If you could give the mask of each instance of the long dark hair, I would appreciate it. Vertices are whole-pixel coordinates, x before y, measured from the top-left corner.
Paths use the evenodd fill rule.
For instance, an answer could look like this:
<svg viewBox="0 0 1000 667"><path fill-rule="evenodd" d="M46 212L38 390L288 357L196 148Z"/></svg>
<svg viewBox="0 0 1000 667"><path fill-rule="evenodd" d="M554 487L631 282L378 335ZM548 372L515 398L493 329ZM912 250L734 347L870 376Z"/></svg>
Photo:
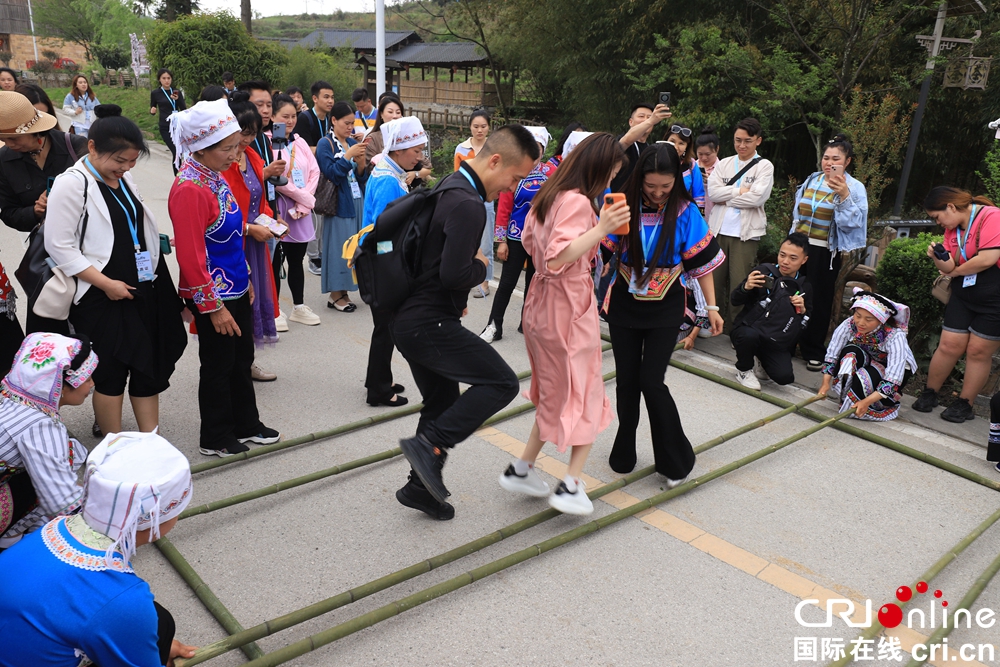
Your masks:
<svg viewBox="0 0 1000 667"><path fill-rule="evenodd" d="M692 201L683 179L684 165L672 143L657 143L644 149L623 189L626 195L631 215L629 234L619 246L620 250L635 248L635 252L629 252L628 264L633 270L635 275L642 275L641 284L646 284L665 250L668 261L673 256L677 219ZM663 210L662 228L652 257L657 258L646 267L641 235L641 219L643 199L643 186L646 174L674 175L674 184Z"/></svg>
<svg viewBox="0 0 1000 667"><path fill-rule="evenodd" d="M965 190L948 186L937 186L930 191L922 203L923 208L928 211L940 211L945 210L948 204L952 204L958 209L965 209L974 204L985 206L994 206L993 202L985 196L975 196Z"/></svg>
<svg viewBox="0 0 1000 667"><path fill-rule="evenodd" d="M46 106L47 112L54 117L56 117L56 112L50 99L44 90L36 84L30 83L20 83L15 88L15 92L19 93L28 98L32 105L39 104Z"/></svg>
<svg viewBox="0 0 1000 667"><path fill-rule="evenodd" d="M580 143L564 161L554 175L544 183L532 201L532 208L540 225L544 224L544 220L559 193L576 189L590 200L595 212L597 211L594 201L605 192L616 166L624 164L627 158L625 153L617 139L610 133L601 132L593 134Z"/></svg>
<svg viewBox="0 0 1000 667"><path fill-rule="evenodd" d="M252 131L255 135L260 133L263 125L263 121L255 105L249 101L249 93L242 91L238 91L230 98L229 105L230 109L236 118L241 128L242 133L246 134Z"/></svg>
<svg viewBox="0 0 1000 667"><path fill-rule="evenodd" d="M88 139L93 142L95 151L100 155L110 154L131 148L137 150L143 156L149 156L149 150L141 131L134 121L122 115L121 107L111 104L102 104L95 107L94 112L97 117L88 131Z"/></svg>
<svg viewBox="0 0 1000 667"><path fill-rule="evenodd" d="M405 108L402 102L398 97L387 95L385 95L381 100L378 106L377 118L372 128L371 132L378 131L384 123L382 114L389 103L393 103L400 107L401 115L405 115Z"/></svg>

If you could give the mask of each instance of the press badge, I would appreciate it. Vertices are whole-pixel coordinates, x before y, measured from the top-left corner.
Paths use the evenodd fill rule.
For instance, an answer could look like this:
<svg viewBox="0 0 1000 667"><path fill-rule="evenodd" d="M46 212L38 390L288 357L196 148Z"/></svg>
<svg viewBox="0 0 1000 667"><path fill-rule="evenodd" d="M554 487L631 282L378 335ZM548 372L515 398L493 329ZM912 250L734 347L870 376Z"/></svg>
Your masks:
<svg viewBox="0 0 1000 667"><path fill-rule="evenodd" d="M146 251L135 252L135 257L139 282L150 282L155 280L155 276L152 263L150 252Z"/></svg>
<svg viewBox="0 0 1000 667"><path fill-rule="evenodd" d="M648 293L649 286L648 282L640 288L637 282L637 276L634 270L630 281L628 291L633 294L641 296L646 296Z"/></svg>
<svg viewBox="0 0 1000 667"><path fill-rule="evenodd" d="M359 199L363 197L359 184L356 180L350 179L350 185L353 199Z"/></svg>
<svg viewBox="0 0 1000 667"><path fill-rule="evenodd" d="M268 182L267 185L268 201L273 201L275 198L275 187L272 183Z"/></svg>
<svg viewBox="0 0 1000 667"><path fill-rule="evenodd" d="M393 241L387 241L377 242L376 246L377 254L386 254L393 251Z"/></svg>
<svg viewBox="0 0 1000 667"><path fill-rule="evenodd" d="M976 283L977 278L977 274L971 274L973 275L968 275L964 277L963 282L963 288L968 288L974 286Z"/></svg>
<svg viewBox="0 0 1000 667"><path fill-rule="evenodd" d="M291 172L292 180L294 184L297 188L303 188L306 186L305 179L303 173L301 169L293 169Z"/></svg>

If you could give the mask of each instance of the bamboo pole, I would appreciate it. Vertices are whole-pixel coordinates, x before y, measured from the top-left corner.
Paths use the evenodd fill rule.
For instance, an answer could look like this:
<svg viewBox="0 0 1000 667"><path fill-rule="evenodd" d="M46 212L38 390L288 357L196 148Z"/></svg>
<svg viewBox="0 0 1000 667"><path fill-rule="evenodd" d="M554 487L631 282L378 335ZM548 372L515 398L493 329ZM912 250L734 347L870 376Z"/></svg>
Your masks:
<svg viewBox="0 0 1000 667"><path fill-rule="evenodd" d="M662 492L633 505L582 525L554 537L393 602L368 613L337 625L247 663L247 667L273 667L366 628L510 567L530 559L660 504L771 454L846 417L850 413L842 413L792 436L672 489Z"/></svg>
<svg viewBox="0 0 1000 667"><path fill-rule="evenodd" d="M418 403L375 415L333 428L308 434L269 445L254 448L246 452L223 458L219 458L191 466L191 473L196 474L292 447L342 435L373 426L377 424L394 420L417 413L423 408L423 403ZM531 370L517 373L518 380L524 380L531 377ZM611 349L611 344L604 344L602 348L602 353Z"/></svg>
<svg viewBox="0 0 1000 667"><path fill-rule="evenodd" d="M952 619L954 619L954 613L961 609L969 610L986 587L1000 570L1000 556L998 556L979 577L973 585L952 611ZM926 648L939 643L948 636L953 629L946 620L939 629L932 634L924 644ZM906 667L918 667L927 661L927 653L924 659L912 658ZM266 654L263 658L259 658L267 660Z"/></svg>
<svg viewBox="0 0 1000 667"><path fill-rule="evenodd" d="M154 542L161 553L185 581L211 614L228 633L239 633L243 631L242 626L180 553L168 538L162 537ZM254 643L249 643L241 648L247 658L252 660L264 656L263 651Z"/></svg>
<svg viewBox="0 0 1000 667"><path fill-rule="evenodd" d="M948 565L954 560L969 546L1000 519L1000 508L996 512L982 522L940 558L921 576L916 580L930 583ZM884 627L876 618L873 622L872 626L859 636L863 639L872 639L878 635ZM826 667L843 667L852 662L853 658L848 654L841 658L830 663ZM899 602L901 610L907 606L909 602ZM916 582L910 587L915 588Z"/></svg>
<svg viewBox="0 0 1000 667"><path fill-rule="evenodd" d="M192 659L177 662L177 667L192 667L245 644L279 632L349 604L457 560L560 515L556 510L548 509L478 539L439 555L303 608L268 621L201 648ZM741 435L773 422L820 399L814 396L778 412L716 437L694 448L695 453L699 454ZM596 488L587 495L592 499L596 499L648 476L656 470L652 465L610 483Z"/></svg>

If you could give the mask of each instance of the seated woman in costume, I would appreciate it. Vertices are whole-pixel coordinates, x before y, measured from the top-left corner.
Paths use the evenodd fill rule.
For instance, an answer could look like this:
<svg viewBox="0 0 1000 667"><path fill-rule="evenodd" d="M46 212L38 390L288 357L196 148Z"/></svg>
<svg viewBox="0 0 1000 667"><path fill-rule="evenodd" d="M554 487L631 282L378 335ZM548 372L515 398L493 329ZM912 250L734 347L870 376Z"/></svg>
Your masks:
<svg viewBox="0 0 1000 667"><path fill-rule="evenodd" d="M58 411L62 405L82 405L94 385L91 375L97 367L98 359L87 339L70 338L54 333L34 333L27 336L20 348L10 371L0 382L0 550L12 545L24 535L58 516L72 514L79 511L82 491L77 481L78 473L87 457L87 451L79 441L70 438Z"/></svg>
<svg viewBox="0 0 1000 667"><path fill-rule="evenodd" d="M131 564L136 548L168 534L192 497L190 466L185 456L160 436L150 433L122 433L109 435L90 455L83 489L85 499L81 514L54 519L0 556L0 569L18 575L6 578L0 602L0 632L6 639L0 661L5 667L75 667L82 665L153 667L172 665L175 657L191 658L196 650L173 639L176 624L168 611L156 603L147 583L134 572Z"/></svg>
<svg viewBox="0 0 1000 667"><path fill-rule="evenodd" d="M855 288L851 309L853 314L841 323L834 332L825 356L824 375L819 394L825 396L832 391L841 401L840 413L853 409L856 418L875 421L888 421L897 418L902 389L917 369L917 363L907 341L909 310L907 306L893 302L883 296Z"/></svg>

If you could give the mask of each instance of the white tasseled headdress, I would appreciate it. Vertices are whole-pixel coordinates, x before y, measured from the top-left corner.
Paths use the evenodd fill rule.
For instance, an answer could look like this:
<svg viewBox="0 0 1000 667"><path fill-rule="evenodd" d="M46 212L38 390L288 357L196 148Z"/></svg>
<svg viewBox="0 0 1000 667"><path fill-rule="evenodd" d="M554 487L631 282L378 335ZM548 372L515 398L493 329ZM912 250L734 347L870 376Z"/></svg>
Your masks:
<svg viewBox="0 0 1000 667"><path fill-rule="evenodd" d="M192 484L189 461L173 445L155 433L124 432L108 435L89 455L84 486L83 516L90 528L115 540L105 553L105 561L111 568L114 552L119 551L127 564L135 554L136 531L151 529L151 541L159 538L159 525L179 515L189 503L192 495Z"/></svg>
<svg viewBox="0 0 1000 667"><path fill-rule="evenodd" d="M534 137L537 143L541 145L543 149L543 152L548 143L551 139L551 136L546 127L540 126L524 126Z"/></svg>
<svg viewBox="0 0 1000 667"><path fill-rule="evenodd" d="M383 155L387 155L391 151L403 150L428 143L428 139L425 131L419 119L413 116L408 116L395 119L380 126L384 142Z"/></svg>
<svg viewBox="0 0 1000 667"><path fill-rule="evenodd" d="M572 151L577 146L585 139L593 134L593 132L575 131L569 135L564 145L562 156L563 159L567 158Z"/></svg>

